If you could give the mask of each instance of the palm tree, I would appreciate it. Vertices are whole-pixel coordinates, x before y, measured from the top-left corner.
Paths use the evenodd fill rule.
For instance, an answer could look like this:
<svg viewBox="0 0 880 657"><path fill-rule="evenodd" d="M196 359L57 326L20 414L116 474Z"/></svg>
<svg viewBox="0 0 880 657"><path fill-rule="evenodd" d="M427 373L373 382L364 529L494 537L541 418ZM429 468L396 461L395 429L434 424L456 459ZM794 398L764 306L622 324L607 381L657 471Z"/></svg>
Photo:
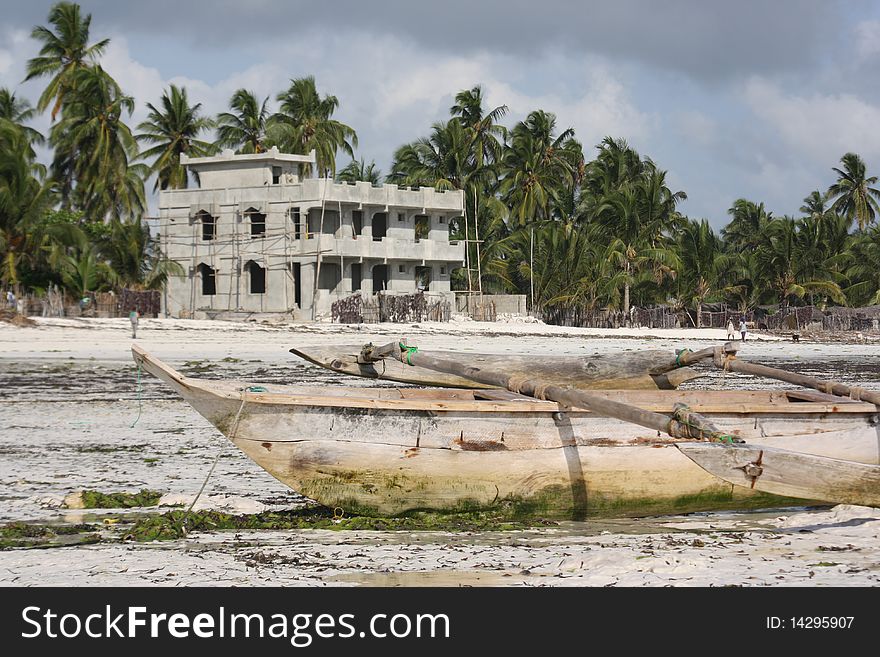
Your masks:
<svg viewBox="0 0 880 657"><path fill-rule="evenodd" d="M394 154L390 173L387 178L388 182L417 186L429 186L440 190L463 189L470 169L468 162L468 148L469 138L462 124L456 120L438 122L433 125L430 135L399 147Z"/></svg>
<svg viewBox="0 0 880 657"><path fill-rule="evenodd" d="M141 152L139 157L143 159L154 158L149 170L157 176L154 189L182 189L188 187L188 171L180 162L181 153L193 157L201 157L214 153L214 147L211 143L197 139L201 133L213 127L213 122L207 117L200 116L201 103L190 105L186 89L172 84L167 92L163 93L160 110L148 102L147 107L150 111L146 120L138 125L138 130L143 131L135 137L139 141L156 145Z"/></svg>
<svg viewBox="0 0 880 657"><path fill-rule="evenodd" d="M279 110L269 120L269 140L285 152L297 154L307 154L314 149L316 153L316 163L319 174L336 175L336 153L340 149L353 158L357 140L356 132L350 126L331 118L339 105L338 97L331 95L322 96L317 92L314 76L291 80L290 88L276 96L280 104Z"/></svg>
<svg viewBox="0 0 880 657"><path fill-rule="evenodd" d="M80 248L76 249L70 254L64 256L61 260L60 274L64 285L67 289L79 298L86 296L90 292L94 292L108 286L114 277L114 273L107 264L99 259L95 249L91 244L85 244Z"/></svg>
<svg viewBox="0 0 880 657"><path fill-rule="evenodd" d="M470 135L470 142L468 147L472 154L474 160L473 165L474 169L480 169L487 165L500 160L504 142L507 136L507 129L497 122L507 114L508 108L505 104L488 111L483 110L482 88L478 85L468 90L462 90L455 97L455 103L450 109L450 113L453 117L457 117Z"/></svg>
<svg viewBox="0 0 880 657"><path fill-rule="evenodd" d="M619 286L623 288L623 293L621 309L628 313L630 309L630 293L633 286L639 282L650 281L659 286L668 278L673 278L680 267L680 260L673 246L663 232L663 224L667 219L656 214L649 217L646 213L646 191L650 189L650 183L625 184L621 189L609 195L597 209L597 219L604 228L608 239L603 258L620 271ZM667 189L663 196L675 196Z"/></svg>
<svg viewBox="0 0 880 657"><path fill-rule="evenodd" d="M732 251L741 251L755 248L761 243L765 229L774 219L772 213L765 210L763 203L757 203L741 198L736 200L727 213L733 218L722 230L726 246Z"/></svg>
<svg viewBox="0 0 880 657"><path fill-rule="evenodd" d="M583 166L583 155L581 146L574 138L574 130L569 128L556 135L556 116L551 113L536 109L511 130L510 144L504 155L504 177L501 183L500 192L517 223L522 224L532 221L549 219L553 216L552 208L567 187L574 187L578 183Z"/></svg>
<svg viewBox="0 0 880 657"><path fill-rule="evenodd" d="M880 209L880 189L871 186L877 184L878 176L867 177L865 163L860 156L854 153L847 153L841 158L842 168L832 168L838 175L838 181L830 187L827 194L835 199L832 209L844 215L851 220L856 219L860 230L864 230L875 218Z"/></svg>
<svg viewBox="0 0 880 657"><path fill-rule="evenodd" d="M151 237L148 227L139 220L129 222L112 221L105 237L98 245L99 252L107 261L115 275L116 284L135 289L161 289L169 276L183 276L185 272L178 263L163 257L157 241Z"/></svg>
<svg viewBox="0 0 880 657"><path fill-rule="evenodd" d="M678 249L681 262L680 273L677 282L684 301L695 305L696 316L695 327L702 328L701 319L702 305L707 298L720 291L722 282L731 269L731 257L722 253L723 243L710 226L706 219L699 221L687 220L678 235Z"/></svg>
<svg viewBox="0 0 880 657"><path fill-rule="evenodd" d="M25 124L34 118L35 111L27 100L17 98L15 93L4 87L0 87L0 122L4 121L23 133L29 145L28 157L33 160L35 156L32 146L44 144L45 140L42 134Z"/></svg>
<svg viewBox="0 0 880 657"><path fill-rule="evenodd" d="M14 285L20 283L20 268L23 263L36 255L33 246L34 227L53 202L51 185L44 182L45 168L33 161L29 156L29 142L24 132L15 128L11 123L0 122L0 259L0 281Z"/></svg>
<svg viewBox="0 0 880 657"><path fill-rule="evenodd" d="M584 188L593 198L599 199L619 189L626 184L633 183L643 175L646 161L651 160L643 160L637 151L629 146L625 140L606 136L601 143L597 145L599 152L598 156L585 167Z"/></svg>
<svg viewBox="0 0 880 657"><path fill-rule="evenodd" d="M336 179L341 182L369 182L374 185L380 184L382 176L380 171L373 160L368 165L363 158L359 160L353 160L337 174Z"/></svg>
<svg viewBox="0 0 880 657"><path fill-rule="evenodd" d="M803 242L799 239L797 222L788 216L769 223L765 229L766 239L755 252L762 279L765 283L765 289L775 294L776 300L786 306L796 299L802 299L807 294L820 294L828 296L838 303L845 303L846 300L838 283L830 279L832 273L828 271L818 272L811 266L805 267L809 260L804 253Z"/></svg>
<svg viewBox="0 0 880 657"><path fill-rule="evenodd" d="M123 93L115 81L98 65L78 70L74 76L72 90L67 94L63 118L52 127L49 142L54 149L53 178L60 183L63 204L67 207L72 200L92 221L102 219L109 213L118 215L118 202L123 201L122 213L131 215L139 212L143 206L143 184L139 179L139 169L130 167L130 162L138 155L136 142L124 120L134 109L134 99Z"/></svg>
<svg viewBox="0 0 880 657"><path fill-rule="evenodd" d="M803 204L800 209L801 213L808 217L816 219L821 221L830 212L829 201L829 196L826 192L825 195L816 189L803 199Z"/></svg>
<svg viewBox="0 0 880 657"><path fill-rule="evenodd" d="M846 271L848 278L854 283L846 289L846 295L852 302L864 305L875 305L880 304L880 226L875 225L868 230L854 236L850 249L850 264Z"/></svg>
<svg viewBox="0 0 880 657"><path fill-rule="evenodd" d="M68 2L59 2L51 7L48 18L49 23L55 28L54 32L48 27L38 26L33 29L31 37L43 44L38 56L28 61L25 81L48 76L52 78L38 101L37 109L42 112L54 101L51 120L55 120L69 93L76 85L76 73L97 60L109 43L109 39L103 39L89 46L91 14L82 17L79 4Z"/></svg>
<svg viewBox="0 0 880 657"><path fill-rule="evenodd" d="M270 115L268 108L268 96L260 103L254 93L244 89L238 89L230 99L229 106L232 112L220 113L216 118L218 138L215 145L221 148L233 148L237 153L246 154L264 153L267 149L265 145L267 124Z"/></svg>

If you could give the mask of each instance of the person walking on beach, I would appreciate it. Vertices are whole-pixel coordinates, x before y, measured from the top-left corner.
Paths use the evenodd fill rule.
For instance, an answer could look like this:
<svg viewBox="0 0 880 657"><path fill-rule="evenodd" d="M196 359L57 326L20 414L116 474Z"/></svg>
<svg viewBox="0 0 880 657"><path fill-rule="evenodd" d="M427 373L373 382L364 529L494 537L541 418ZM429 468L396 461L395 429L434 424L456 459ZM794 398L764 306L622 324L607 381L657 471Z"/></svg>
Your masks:
<svg viewBox="0 0 880 657"><path fill-rule="evenodd" d="M735 329L734 324L731 317L727 324L727 340L735 340Z"/></svg>
<svg viewBox="0 0 880 657"><path fill-rule="evenodd" d="M7 290L6 299L8 308L14 310L16 307L16 299L14 294L11 289Z"/></svg>
<svg viewBox="0 0 880 657"><path fill-rule="evenodd" d="M741 317L739 328L741 335L741 339L743 342L746 341L747 326L745 317Z"/></svg>
<svg viewBox="0 0 880 657"><path fill-rule="evenodd" d="M139 314L136 308L132 308L129 314L129 318L131 323L132 331L132 339L136 339L136 331L138 326L139 320Z"/></svg>

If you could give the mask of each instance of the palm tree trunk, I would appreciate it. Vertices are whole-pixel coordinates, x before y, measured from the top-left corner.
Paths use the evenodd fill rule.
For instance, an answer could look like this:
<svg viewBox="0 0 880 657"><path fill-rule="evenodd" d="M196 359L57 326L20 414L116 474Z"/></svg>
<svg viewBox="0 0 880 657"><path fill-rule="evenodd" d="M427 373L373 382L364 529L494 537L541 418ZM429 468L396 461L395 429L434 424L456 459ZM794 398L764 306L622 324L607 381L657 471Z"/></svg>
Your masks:
<svg viewBox="0 0 880 657"><path fill-rule="evenodd" d="M698 300L696 304L696 328L702 328L701 315L701 311L702 305L701 300Z"/></svg>

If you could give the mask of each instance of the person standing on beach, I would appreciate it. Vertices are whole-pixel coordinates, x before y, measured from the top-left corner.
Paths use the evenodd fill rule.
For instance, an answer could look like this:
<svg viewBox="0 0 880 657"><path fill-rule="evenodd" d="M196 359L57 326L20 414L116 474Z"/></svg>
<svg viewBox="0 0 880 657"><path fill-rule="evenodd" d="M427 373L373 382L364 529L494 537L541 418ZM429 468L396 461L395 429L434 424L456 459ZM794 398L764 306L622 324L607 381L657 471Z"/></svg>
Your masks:
<svg viewBox="0 0 880 657"><path fill-rule="evenodd" d="M136 331L138 326L139 320L139 314L136 308L132 308L129 314L129 318L131 323L132 331L132 339L136 339Z"/></svg>
<svg viewBox="0 0 880 657"><path fill-rule="evenodd" d="M740 327L739 325L741 335L741 339L743 342L746 341L747 326L745 317L742 317L740 321Z"/></svg>
<svg viewBox="0 0 880 657"><path fill-rule="evenodd" d="M734 324L731 317L727 324L727 340L735 340L735 329Z"/></svg>
<svg viewBox="0 0 880 657"><path fill-rule="evenodd" d="M16 307L16 302L15 295L11 289L7 291L6 297L8 309L14 310Z"/></svg>

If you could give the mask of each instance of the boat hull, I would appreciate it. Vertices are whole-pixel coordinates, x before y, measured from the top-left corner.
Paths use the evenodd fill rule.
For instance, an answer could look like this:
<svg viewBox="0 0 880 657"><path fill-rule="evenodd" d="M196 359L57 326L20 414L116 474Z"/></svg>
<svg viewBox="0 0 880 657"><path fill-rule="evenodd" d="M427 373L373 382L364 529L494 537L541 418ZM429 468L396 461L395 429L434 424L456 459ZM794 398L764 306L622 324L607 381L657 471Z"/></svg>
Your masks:
<svg viewBox="0 0 880 657"><path fill-rule="evenodd" d="M189 379L153 362L144 366L167 382L257 464L289 487L323 504L351 513L389 515L424 509L452 512L502 507L514 515L561 519L648 515L801 504L805 501L771 496L727 483L703 470L675 447L676 441L634 425L580 410L561 408L558 404L515 397L501 400L479 399L480 391L263 386L249 389L246 384ZM656 411L684 400L723 430L760 445L867 463L880 463L876 406L843 400L793 403L784 393L767 391L724 394L670 391L618 391L607 395Z"/></svg>

